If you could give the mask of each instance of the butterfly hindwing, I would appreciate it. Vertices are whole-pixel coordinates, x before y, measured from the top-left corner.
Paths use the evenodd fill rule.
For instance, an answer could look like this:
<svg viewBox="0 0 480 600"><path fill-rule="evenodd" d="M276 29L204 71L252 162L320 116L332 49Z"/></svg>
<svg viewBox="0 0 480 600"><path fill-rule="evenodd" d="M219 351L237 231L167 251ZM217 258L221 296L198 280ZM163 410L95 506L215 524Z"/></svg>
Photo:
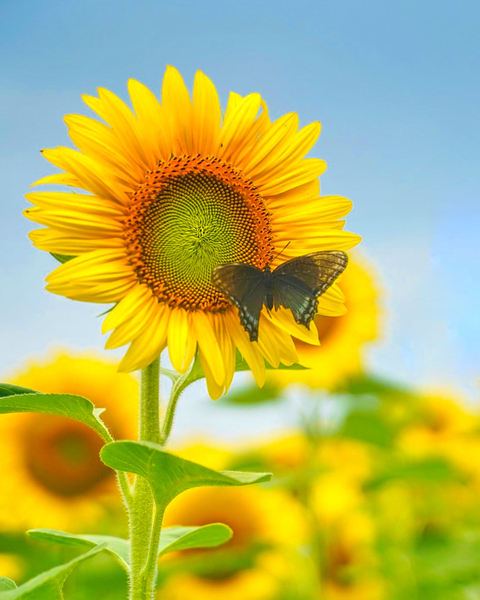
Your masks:
<svg viewBox="0 0 480 600"><path fill-rule="evenodd" d="M227 298L233 304L238 308L238 313L241 324L250 336L250 341L257 341L260 315L265 296L265 277L263 272L259 269L251 265L236 263L221 265L215 268L213 272L212 281L215 287L221 291Z"/></svg>
<svg viewBox="0 0 480 600"><path fill-rule="evenodd" d="M284 263L275 269L273 273L274 297L275 308L282 306L291 310L296 322L307 327L317 312L318 299L334 282L347 266L348 258L344 252L338 251L318 252L292 259Z"/></svg>
<svg viewBox="0 0 480 600"><path fill-rule="evenodd" d="M273 295L273 304L275 308L284 307L291 310L296 322L308 328L317 311L318 299L334 282L347 266L348 258L344 252L338 251L314 253L289 260L278 267L272 273L267 268L263 271L254 266L240 263L233 263L219 266L214 269L212 279L214 286L225 295L228 300L237 307L240 322L249 335L251 341L257 341L260 315L264 303Z"/></svg>

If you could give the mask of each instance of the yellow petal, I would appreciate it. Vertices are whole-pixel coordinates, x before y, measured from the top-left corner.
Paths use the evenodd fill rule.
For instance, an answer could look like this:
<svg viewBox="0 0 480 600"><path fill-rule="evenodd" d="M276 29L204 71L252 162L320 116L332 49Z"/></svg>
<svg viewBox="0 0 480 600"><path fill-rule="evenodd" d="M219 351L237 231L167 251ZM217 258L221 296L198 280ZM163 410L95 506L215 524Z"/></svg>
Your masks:
<svg viewBox="0 0 480 600"><path fill-rule="evenodd" d="M171 312L168 330L168 348L170 359L175 370L180 373L184 373L189 369L195 354L197 344L189 313L181 308L173 308Z"/></svg>
<svg viewBox="0 0 480 600"><path fill-rule="evenodd" d="M224 313L226 321L228 318L228 330L240 352L249 366L256 381L259 386L263 386L265 379L265 366L264 359L256 342L250 342L247 334L241 325L239 321L238 315L236 310L231 310Z"/></svg>
<svg viewBox="0 0 480 600"><path fill-rule="evenodd" d="M260 94L251 94L243 98L236 109L225 115L223 126L219 137L220 145L218 152L219 157L229 161L234 152L243 147L245 140L254 124L260 108L261 98Z"/></svg>
<svg viewBox="0 0 480 600"><path fill-rule="evenodd" d="M224 392L225 388L224 384L218 384L216 380L216 376L214 371L212 371L212 367L204 353L200 350L199 354L199 358L201 366L204 373L208 391L210 397L215 400L222 396Z"/></svg>
<svg viewBox="0 0 480 600"><path fill-rule="evenodd" d="M218 146L218 141L221 125L221 110L220 103L216 89L212 82L202 72L198 71L195 76L193 94L192 130L193 136L193 152L207 156L216 153Z"/></svg>
<svg viewBox="0 0 480 600"><path fill-rule="evenodd" d="M148 157L141 143L141 138L137 121L129 108L114 94L108 90L103 88L98 88L99 98L87 96L82 97L85 103L103 119L107 123L111 126L119 141L134 163L143 169L151 169L153 165L150 157Z"/></svg>
<svg viewBox="0 0 480 600"><path fill-rule="evenodd" d="M131 342L140 335L148 328L152 326L153 318L156 313L161 310L157 299L152 296L144 300L143 304L136 308L136 312L131 312L129 318L125 320L119 325L114 330L108 339L105 345L105 349L112 349L120 347Z"/></svg>
<svg viewBox="0 0 480 600"><path fill-rule="evenodd" d="M172 141L166 117L158 100L152 92L145 86L136 80L130 79L128 83L128 87L134 110L137 116L140 131L143 139L147 144L155 159L167 160L170 158Z"/></svg>
<svg viewBox="0 0 480 600"><path fill-rule="evenodd" d="M68 173L57 173L40 179L30 185L32 187L39 185L45 185L54 184L63 185L67 185L72 187L81 188L82 186L81 182L74 176Z"/></svg>
<svg viewBox="0 0 480 600"><path fill-rule="evenodd" d="M130 319L134 314L148 303L152 299L156 300L153 296L152 291L145 285L139 284L108 313L102 324L102 332L103 334L118 327L126 321Z"/></svg>
<svg viewBox="0 0 480 600"><path fill-rule="evenodd" d="M254 145L249 154L248 158L243 161L240 166L248 178L253 178L257 173L262 171L272 160L275 161L278 156L284 151L284 145L288 143L297 130L298 126L298 115L292 112L285 115L276 120L258 140Z"/></svg>
<svg viewBox="0 0 480 600"><path fill-rule="evenodd" d="M310 324L308 329L302 325L296 323L290 310L288 309L281 308L278 310L271 312L271 316L265 315L265 317L269 319L277 326L296 338L311 344L318 345L318 333L313 320Z"/></svg>
<svg viewBox="0 0 480 600"><path fill-rule="evenodd" d="M165 347L167 338L168 322L170 314L170 308L164 304L158 304L156 312L152 320L151 326L145 328L141 334L131 343L119 366L119 371L127 372L143 368L151 364L161 353Z"/></svg>
<svg viewBox="0 0 480 600"><path fill-rule="evenodd" d="M218 386L224 386L225 378L225 370L218 340L215 334L212 322L207 314L201 311L196 311L192 319L199 348L203 354L205 360L208 364L213 377Z"/></svg>
<svg viewBox="0 0 480 600"><path fill-rule="evenodd" d="M267 178L263 184L258 184L258 188L262 195L274 195L289 190L313 180L320 176L326 169L326 162L320 159L304 159L294 168L285 173L281 174L277 177Z"/></svg>
<svg viewBox="0 0 480 600"><path fill-rule="evenodd" d="M177 155L193 153L192 126L192 105L189 93L180 74L174 67L168 66L163 80L162 93L162 106L169 122L172 135L173 148L172 153Z"/></svg>

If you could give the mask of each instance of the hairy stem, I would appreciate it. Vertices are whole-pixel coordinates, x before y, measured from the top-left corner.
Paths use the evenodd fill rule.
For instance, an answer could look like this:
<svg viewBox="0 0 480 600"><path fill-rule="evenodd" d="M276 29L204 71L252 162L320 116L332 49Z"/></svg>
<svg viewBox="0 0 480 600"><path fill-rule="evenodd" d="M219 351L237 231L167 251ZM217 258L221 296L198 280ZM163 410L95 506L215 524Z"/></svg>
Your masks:
<svg viewBox="0 0 480 600"><path fill-rule="evenodd" d="M160 444L165 445L171 432L174 420L175 413L178 401L182 392L185 390L186 385L182 385L184 382L183 378L180 378L177 383L173 385L171 392L171 396L169 400L162 427L160 438Z"/></svg>
<svg viewBox="0 0 480 600"><path fill-rule="evenodd" d="M158 548L161 524L161 519L157 519L153 496L149 485L146 480L137 475L133 488L130 506L130 551L131 555L130 600L152 600L154 596L157 563L156 559ZM139 440L156 443L160 443L159 392L160 360L156 359L152 364L142 370L139 415Z"/></svg>

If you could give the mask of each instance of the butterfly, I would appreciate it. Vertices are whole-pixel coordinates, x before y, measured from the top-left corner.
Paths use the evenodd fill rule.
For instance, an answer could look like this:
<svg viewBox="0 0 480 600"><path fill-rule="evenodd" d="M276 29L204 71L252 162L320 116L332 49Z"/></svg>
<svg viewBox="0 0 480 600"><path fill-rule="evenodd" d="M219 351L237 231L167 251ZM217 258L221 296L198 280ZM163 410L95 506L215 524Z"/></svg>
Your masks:
<svg viewBox="0 0 480 600"><path fill-rule="evenodd" d="M268 263L263 270L254 266L241 263L231 263L218 266L213 270L212 283L233 304L238 308L238 313L241 324L249 335L251 341L258 341L259 318L264 304L268 311L282 307L290 309L296 322L308 328L317 311L318 299L334 282L347 266L348 260L347 254L341 251L321 251L290 259L272 270Z"/></svg>

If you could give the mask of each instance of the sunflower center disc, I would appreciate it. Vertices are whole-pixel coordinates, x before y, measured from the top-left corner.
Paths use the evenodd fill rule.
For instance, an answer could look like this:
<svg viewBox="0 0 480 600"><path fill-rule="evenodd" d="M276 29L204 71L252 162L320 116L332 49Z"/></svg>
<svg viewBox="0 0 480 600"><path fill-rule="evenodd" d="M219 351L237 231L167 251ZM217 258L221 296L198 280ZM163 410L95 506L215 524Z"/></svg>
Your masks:
<svg viewBox="0 0 480 600"><path fill-rule="evenodd" d="M170 161L160 163L156 170L147 174L146 180L134 194L127 222L127 244L139 281L151 287L158 298L173 307L179 306L189 310L197 309L215 311L225 309L229 304L222 294L215 289L211 282L213 269L218 265L235 262L251 264L263 268L272 256L272 237L269 216L262 199L251 182L244 179L239 172L219 159L194 157L174 157Z"/></svg>
<svg viewBox="0 0 480 600"><path fill-rule="evenodd" d="M85 425L64 417L49 415L37 415L34 420L29 420L24 433L25 437L25 463L34 478L43 486L55 494L64 497L72 497L86 494L103 480L111 477L111 472L100 460L98 455L101 448L102 442L96 433Z"/></svg>

